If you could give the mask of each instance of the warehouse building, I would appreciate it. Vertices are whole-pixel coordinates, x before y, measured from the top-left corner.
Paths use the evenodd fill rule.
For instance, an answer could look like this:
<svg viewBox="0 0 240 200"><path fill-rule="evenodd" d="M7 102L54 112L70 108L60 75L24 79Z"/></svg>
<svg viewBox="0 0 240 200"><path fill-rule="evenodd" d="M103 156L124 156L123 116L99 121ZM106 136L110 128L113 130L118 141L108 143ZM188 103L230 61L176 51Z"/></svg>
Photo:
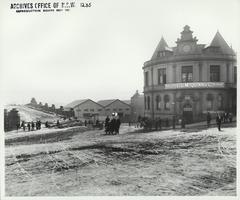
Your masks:
<svg viewBox="0 0 240 200"><path fill-rule="evenodd" d="M117 99L110 99L108 100L101 100L97 102L99 104L103 106L105 110L105 116L111 116L113 112L114 113L117 112L122 122L126 122L130 121L131 113L131 108L130 101L124 101Z"/></svg>
<svg viewBox="0 0 240 200"><path fill-rule="evenodd" d="M74 116L79 119L82 120L87 120L92 119L90 120L95 120L104 116L105 116L105 111L103 106L90 99L83 99L79 100L76 100L68 104L64 107L65 110L70 109L72 108L74 111Z"/></svg>
<svg viewBox="0 0 240 200"><path fill-rule="evenodd" d="M77 100L72 102L64 107L64 110L68 110L73 109L74 111L74 116L79 119L82 120L92 120L94 121L98 119L99 120L104 120L107 116L111 116L113 112L114 113L118 113L119 116L122 121L123 122L127 122L130 120L131 110L130 101L122 101L118 99L114 99L102 100L96 102L90 99L80 99L82 100Z"/></svg>

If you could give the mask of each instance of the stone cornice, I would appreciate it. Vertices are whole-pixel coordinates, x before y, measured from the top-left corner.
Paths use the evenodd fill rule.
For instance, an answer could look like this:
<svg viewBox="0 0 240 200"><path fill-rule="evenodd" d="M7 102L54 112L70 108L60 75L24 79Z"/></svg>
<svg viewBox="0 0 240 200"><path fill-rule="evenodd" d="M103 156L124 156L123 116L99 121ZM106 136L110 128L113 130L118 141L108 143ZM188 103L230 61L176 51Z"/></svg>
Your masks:
<svg viewBox="0 0 240 200"><path fill-rule="evenodd" d="M173 63L189 61L225 61L236 62L236 56L234 55L225 55L221 54L217 55L206 55L193 54L189 55L182 55L172 56L162 57L158 59L146 61L144 64L143 69L149 67L160 64Z"/></svg>

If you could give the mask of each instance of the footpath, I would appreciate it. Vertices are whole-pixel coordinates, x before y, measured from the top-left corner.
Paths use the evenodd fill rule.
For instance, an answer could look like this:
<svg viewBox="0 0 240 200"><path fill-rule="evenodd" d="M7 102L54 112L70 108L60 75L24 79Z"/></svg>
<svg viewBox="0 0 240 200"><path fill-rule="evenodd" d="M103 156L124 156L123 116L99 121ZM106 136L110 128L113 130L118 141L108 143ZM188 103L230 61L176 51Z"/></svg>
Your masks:
<svg viewBox="0 0 240 200"><path fill-rule="evenodd" d="M172 130L180 130L188 132L189 131L197 131L201 130L216 127L217 129L217 125L215 120L214 118L211 122L209 127L207 127L207 123L206 121L198 122L190 124L185 124L185 128L182 128L181 125L177 124L175 125L175 129L171 126L166 127L162 127L161 130L158 127L158 131ZM236 118L234 117L232 121L233 122L228 122L222 123L221 127L223 128L230 127L236 127ZM155 131L154 127L152 130L153 131ZM150 130L146 130L147 133ZM138 131L143 129L140 129L136 131Z"/></svg>

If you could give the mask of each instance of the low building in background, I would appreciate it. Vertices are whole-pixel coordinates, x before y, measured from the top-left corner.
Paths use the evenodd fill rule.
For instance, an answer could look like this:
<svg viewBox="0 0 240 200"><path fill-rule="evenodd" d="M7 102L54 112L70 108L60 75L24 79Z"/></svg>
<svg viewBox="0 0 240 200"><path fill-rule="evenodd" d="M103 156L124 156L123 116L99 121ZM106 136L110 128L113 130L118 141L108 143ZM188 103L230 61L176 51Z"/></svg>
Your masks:
<svg viewBox="0 0 240 200"><path fill-rule="evenodd" d="M131 118L132 122L137 122L139 117L143 117L144 115L144 96L143 94L139 94L138 89L135 94L131 97Z"/></svg>
<svg viewBox="0 0 240 200"><path fill-rule="evenodd" d="M107 100L101 100L97 102L99 104L103 106L105 111L105 116L110 116L112 113L117 112L122 122L129 122L131 119L131 108L130 101L126 100L124 101L117 99L111 99Z"/></svg>
<svg viewBox="0 0 240 200"><path fill-rule="evenodd" d="M103 118L105 115L105 111L103 106L95 102L90 99L80 99L82 100L77 100L72 102L68 104L64 107L64 110L68 110L73 109L75 117L81 120L95 120Z"/></svg>

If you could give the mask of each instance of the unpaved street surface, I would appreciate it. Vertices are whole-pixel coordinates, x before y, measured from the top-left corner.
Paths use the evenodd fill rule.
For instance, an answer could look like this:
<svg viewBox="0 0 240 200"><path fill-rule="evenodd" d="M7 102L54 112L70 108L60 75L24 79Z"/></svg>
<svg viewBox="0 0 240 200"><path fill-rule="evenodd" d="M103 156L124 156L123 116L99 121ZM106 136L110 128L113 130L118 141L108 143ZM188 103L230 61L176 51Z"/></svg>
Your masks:
<svg viewBox="0 0 240 200"><path fill-rule="evenodd" d="M27 138L25 132L21 138L13 133L6 138L5 161L6 196L65 196L88 195L215 195L236 195L236 127L224 128L222 132L218 132L216 128L212 128L205 130L193 131L189 130L184 132L179 130L158 131L146 133L136 132L134 127L122 126L120 131L120 135L113 136L105 135L102 130L93 130L77 129L51 130L47 135L45 130L42 131L43 137L39 138L40 132L31 133L31 137Z"/></svg>

